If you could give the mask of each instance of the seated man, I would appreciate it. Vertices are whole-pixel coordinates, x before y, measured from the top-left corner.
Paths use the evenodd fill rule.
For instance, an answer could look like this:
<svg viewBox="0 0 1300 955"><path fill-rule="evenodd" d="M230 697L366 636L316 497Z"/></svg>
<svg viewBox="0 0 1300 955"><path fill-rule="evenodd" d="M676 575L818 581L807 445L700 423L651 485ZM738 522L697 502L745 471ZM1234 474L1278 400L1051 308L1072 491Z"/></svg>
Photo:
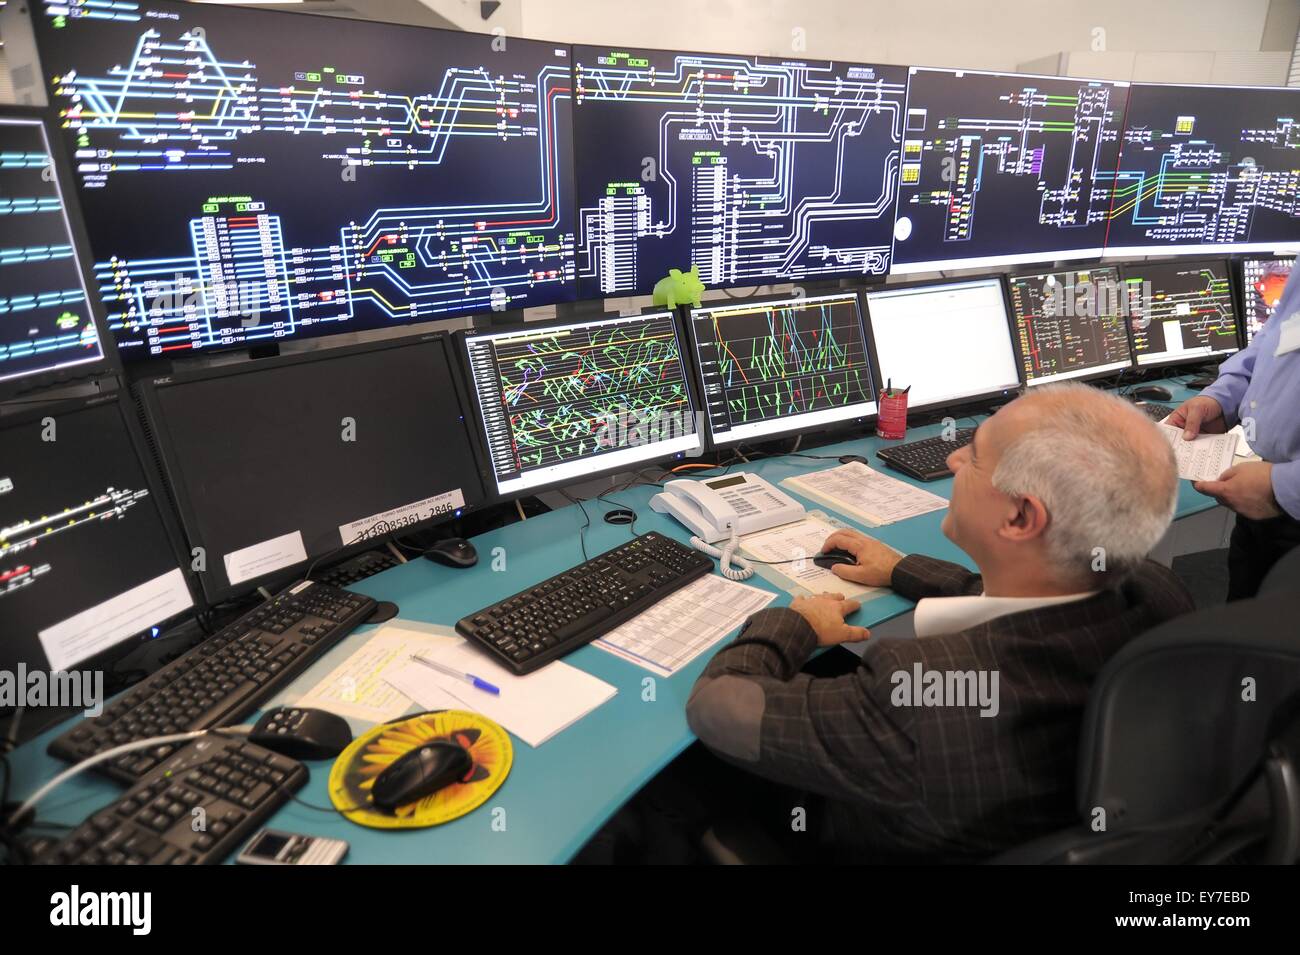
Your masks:
<svg viewBox="0 0 1300 955"><path fill-rule="evenodd" d="M1193 606L1173 572L1145 558L1170 524L1179 484L1172 452L1153 424L1138 410L1115 396L1076 383L1039 389L1006 406L977 430L974 441L948 458L955 477L942 531L979 567L980 573L923 555L903 556L857 531L837 531L823 545L853 552L858 562L834 567L840 577L868 585L890 587L916 603L914 639L877 639L866 644L860 662L843 675L818 677L800 671L817 648L868 639L868 630L844 622L859 604L836 596L806 597L752 615L735 641L715 655L692 691L686 710L690 726L708 748L736 765L785 786L827 797L813 804L790 801L781 824L789 828L793 807L804 806L807 825L842 856L881 860L914 856L952 860L990 855L1076 821L1076 768L1083 711L1092 682L1105 662L1130 639Z"/></svg>

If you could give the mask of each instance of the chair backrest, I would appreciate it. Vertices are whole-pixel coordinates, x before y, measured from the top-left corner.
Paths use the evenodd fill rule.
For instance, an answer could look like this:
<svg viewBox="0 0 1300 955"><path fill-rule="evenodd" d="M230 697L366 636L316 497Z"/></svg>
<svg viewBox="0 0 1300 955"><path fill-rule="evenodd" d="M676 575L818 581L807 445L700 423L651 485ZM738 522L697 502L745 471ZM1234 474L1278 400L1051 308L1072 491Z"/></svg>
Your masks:
<svg viewBox="0 0 1300 955"><path fill-rule="evenodd" d="M1288 595L1300 601L1300 547L1295 547L1277 562L1261 584L1259 596L1283 596Z"/></svg>

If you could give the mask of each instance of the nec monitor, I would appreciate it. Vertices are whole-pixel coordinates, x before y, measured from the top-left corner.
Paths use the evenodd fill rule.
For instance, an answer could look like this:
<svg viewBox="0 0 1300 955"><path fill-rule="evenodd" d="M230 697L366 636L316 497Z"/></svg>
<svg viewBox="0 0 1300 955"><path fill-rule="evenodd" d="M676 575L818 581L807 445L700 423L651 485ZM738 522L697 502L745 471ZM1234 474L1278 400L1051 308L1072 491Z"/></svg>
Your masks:
<svg viewBox="0 0 1300 955"><path fill-rule="evenodd" d="M858 295L848 292L753 303L713 304L691 310L690 324L702 404L714 446L726 446L830 426L877 414L877 400Z"/></svg>
<svg viewBox="0 0 1300 955"><path fill-rule="evenodd" d="M957 404L1010 393L1019 387L1020 381L1012 342L1005 294L1001 277L883 287L866 293L868 324L879 382L891 382L896 389L909 388L908 408L915 409Z"/></svg>
<svg viewBox="0 0 1300 955"><path fill-rule="evenodd" d="M1106 241L1106 256L1161 255L1218 252L1270 251L1300 247L1300 128L1300 89L1135 84L1131 89Z"/></svg>
<svg viewBox="0 0 1300 955"><path fill-rule="evenodd" d="M594 475L700 452L703 443L680 330L671 311L463 333L463 348L497 496L510 497Z"/></svg>
<svg viewBox="0 0 1300 955"><path fill-rule="evenodd" d="M891 271L896 274L1101 256L1127 92L1124 82L914 67L910 71Z"/></svg>
<svg viewBox="0 0 1300 955"><path fill-rule="evenodd" d="M8 106L0 108L0 398L69 379L111 372L114 368L98 297L94 292L85 243L74 190L44 110Z"/></svg>
<svg viewBox="0 0 1300 955"><path fill-rule="evenodd" d="M376 328L552 303L573 298L570 60L565 44L311 15L157 0L34 5L40 61L76 167L100 291L123 358L180 357L202 350L270 345L282 340Z"/></svg>
<svg viewBox="0 0 1300 955"><path fill-rule="evenodd" d="M888 269L906 80L906 67L758 56L629 49L625 47L574 46L574 114L579 293L584 298L648 292L672 268L698 267L705 286L747 286L852 275L883 278Z"/></svg>
<svg viewBox="0 0 1300 955"><path fill-rule="evenodd" d="M18 662L35 669L65 670L108 659L125 645L191 609L194 604L165 497L158 492L141 455L130 401L109 396L50 406L0 420L0 630L0 669L12 673Z"/></svg>
<svg viewBox="0 0 1300 955"><path fill-rule="evenodd" d="M1244 328L1247 345L1274 315L1295 262L1295 256L1270 256L1266 257L1249 257L1241 261L1241 292L1243 307L1241 322Z"/></svg>
<svg viewBox="0 0 1300 955"><path fill-rule="evenodd" d="M1105 377L1133 366L1123 309L1123 290L1116 267L1095 268L1045 272L1008 276L1008 286L1017 350L1023 378L1029 387L1069 379Z"/></svg>
<svg viewBox="0 0 1300 955"><path fill-rule="evenodd" d="M1227 263L1221 260L1134 263L1124 265L1121 272L1126 291L1125 304L1136 363L1143 366L1202 361L1214 357L1225 357L1239 349L1236 312Z"/></svg>
<svg viewBox="0 0 1300 955"><path fill-rule="evenodd" d="M270 590L306 573L312 564L456 517L483 501L481 480L445 334L430 334L415 338L235 364L203 372L143 381L140 394L190 548L202 548L204 563L197 576L210 600L217 602L264 585Z"/></svg>

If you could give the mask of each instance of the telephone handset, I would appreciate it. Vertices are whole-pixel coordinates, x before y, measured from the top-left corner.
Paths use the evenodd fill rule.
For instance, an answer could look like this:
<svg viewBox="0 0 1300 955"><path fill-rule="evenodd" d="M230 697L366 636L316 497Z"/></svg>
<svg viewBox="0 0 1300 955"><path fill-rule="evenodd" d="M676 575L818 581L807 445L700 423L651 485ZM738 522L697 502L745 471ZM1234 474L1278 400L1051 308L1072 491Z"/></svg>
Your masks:
<svg viewBox="0 0 1300 955"><path fill-rule="evenodd" d="M744 580L753 575L753 567L742 557L734 557L738 569L732 568L733 556L739 545L739 536L802 519L806 513L803 506L759 476L744 472L733 475L703 480L675 480L667 482L664 491L652 497L651 506L655 512L671 514L693 533L692 546L719 559L721 573L730 580ZM721 550L710 545L725 539L726 543Z"/></svg>

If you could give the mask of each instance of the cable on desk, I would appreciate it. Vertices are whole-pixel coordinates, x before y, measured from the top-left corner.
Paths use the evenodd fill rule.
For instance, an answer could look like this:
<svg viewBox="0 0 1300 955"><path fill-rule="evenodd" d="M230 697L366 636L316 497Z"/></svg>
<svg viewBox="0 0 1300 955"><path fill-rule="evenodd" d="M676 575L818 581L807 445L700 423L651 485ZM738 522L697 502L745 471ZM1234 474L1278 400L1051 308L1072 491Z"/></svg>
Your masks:
<svg viewBox="0 0 1300 955"><path fill-rule="evenodd" d="M580 530L580 544L584 562L589 560L585 546L585 533L591 524L590 517L582 501L573 497L566 491L560 488L560 493L569 500L579 506L583 514L585 521L584 525Z"/></svg>
<svg viewBox="0 0 1300 955"><path fill-rule="evenodd" d="M515 503L517 512L521 521L526 521L527 519L526 515L522 506L522 499L516 498Z"/></svg>

